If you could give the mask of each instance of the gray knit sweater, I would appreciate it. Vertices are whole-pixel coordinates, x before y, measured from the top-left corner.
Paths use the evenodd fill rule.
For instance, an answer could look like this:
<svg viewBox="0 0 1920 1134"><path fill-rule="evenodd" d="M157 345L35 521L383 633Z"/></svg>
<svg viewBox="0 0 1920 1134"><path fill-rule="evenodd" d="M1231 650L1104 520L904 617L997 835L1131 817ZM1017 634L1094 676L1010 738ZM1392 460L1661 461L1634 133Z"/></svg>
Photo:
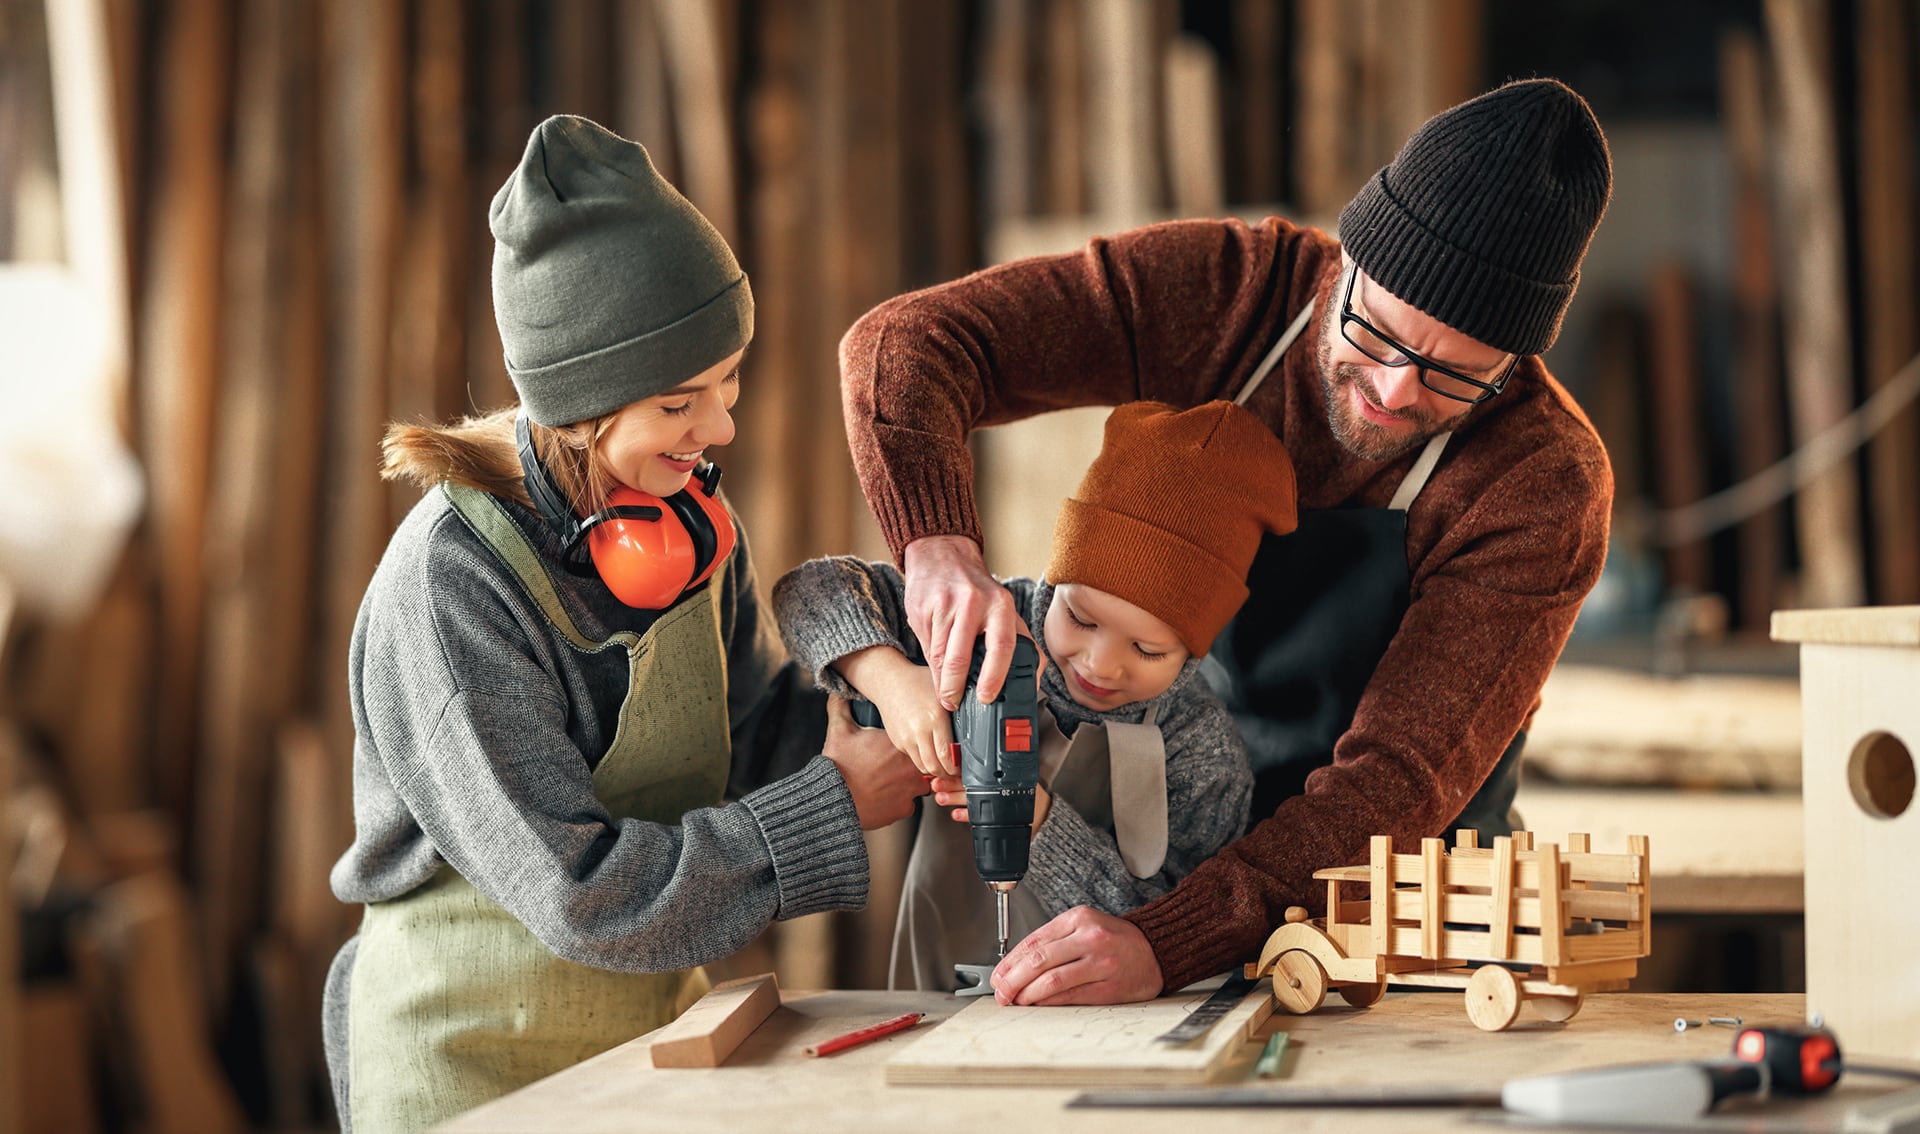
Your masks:
<svg viewBox="0 0 1920 1134"><path fill-rule="evenodd" d="M1021 885L1052 916L1083 903L1118 915L1167 892L1195 867L1243 832L1250 804L1252 775L1241 739L1223 703L1198 674L1199 663L1191 658L1168 689L1156 698L1100 713L1071 700L1057 666L1047 665L1039 689L1061 730L1069 736L1087 721L1139 723L1153 710L1165 743L1169 828L1167 853L1161 870L1149 878L1136 878L1124 865L1111 827L1095 828L1065 800L1054 798L1031 846L1029 872ZM781 632L794 659L816 673L823 688L844 695L859 696L830 665L834 661L874 645L894 645L915 662L925 662L917 641L906 622L903 577L892 565L831 556L806 562L780 579L772 592ZM1002 581L1044 652L1044 623L1055 589L1043 581L1012 577Z"/></svg>
<svg viewBox="0 0 1920 1134"><path fill-rule="evenodd" d="M564 959L617 971L672 971L724 957L747 944L773 920L865 905L869 866L852 799L835 765L817 755L824 732L823 699L782 653L764 601L756 589L744 531L719 594L733 750L727 805L689 811L676 826L613 818L592 794L591 771L611 740L629 675L625 651L584 655L557 633L505 565L478 538L439 491L432 491L405 518L387 548L359 611L350 649L349 690L356 737L353 767L356 839L331 872L332 889L343 902L372 903L405 895L447 863ZM579 631L597 641L617 630L646 631L655 614L626 608L600 583L550 567L548 572ZM355 942L348 942L327 981L329 1060L344 1055L344 1015ZM530 510L505 502L507 512L552 565L558 541Z"/></svg>

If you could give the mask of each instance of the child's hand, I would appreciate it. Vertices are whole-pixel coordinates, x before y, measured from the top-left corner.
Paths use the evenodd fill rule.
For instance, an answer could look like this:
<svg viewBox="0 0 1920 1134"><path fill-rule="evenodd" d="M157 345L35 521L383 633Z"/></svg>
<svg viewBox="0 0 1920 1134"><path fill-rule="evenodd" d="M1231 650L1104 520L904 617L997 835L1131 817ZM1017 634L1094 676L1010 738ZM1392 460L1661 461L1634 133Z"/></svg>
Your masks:
<svg viewBox="0 0 1920 1134"><path fill-rule="evenodd" d="M860 728L854 721L845 699L831 696L828 706L828 728L822 754L836 764L853 800L862 830L875 830L911 815L917 797L926 793L926 782L915 767L895 750L889 738L879 730Z"/></svg>
<svg viewBox="0 0 1920 1134"><path fill-rule="evenodd" d="M958 776L937 775L931 781L932 793L936 803L949 808L952 819L957 822L966 823L969 817L964 781ZM1050 794L1044 786L1036 784L1034 814L1032 828L1036 836L1050 806Z"/></svg>
<svg viewBox="0 0 1920 1134"><path fill-rule="evenodd" d="M889 646L874 646L857 652L833 663L842 676L879 708L888 738L925 775L957 774L958 769L951 754L951 715L941 704L929 668L914 664L898 650Z"/></svg>

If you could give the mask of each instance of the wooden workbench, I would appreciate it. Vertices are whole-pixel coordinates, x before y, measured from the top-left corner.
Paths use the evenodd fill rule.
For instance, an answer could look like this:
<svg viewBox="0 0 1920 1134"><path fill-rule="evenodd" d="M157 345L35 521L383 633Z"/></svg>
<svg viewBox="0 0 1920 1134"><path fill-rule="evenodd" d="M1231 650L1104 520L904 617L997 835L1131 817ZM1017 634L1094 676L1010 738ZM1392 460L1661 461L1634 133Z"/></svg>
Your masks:
<svg viewBox="0 0 1920 1134"><path fill-rule="evenodd" d="M938 994L839 991L785 994L783 1005L717 1070L659 1070L651 1067L645 1036L440 1126L448 1134L672 1130L698 1132L913 1131L1163 1133L1183 1126L1218 1131L1324 1130L1352 1134L1436 1128L1487 1129L1464 1110L1114 1110L1064 1109L1077 1090L886 1087L884 1063L964 1002ZM1469 1022L1458 994L1395 992L1369 1011L1328 1007L1309 1017L1275 1016L1266 1030L1286 1030L1291 1037L1279 1085L1498 1083L1507 1077L1634 1062L1717 1057L1730 1050L1732 1031L1717 1025L1676 1034L1675 1017L1740 1016L1750 1023L1799 1024L1804 1000L1799 994L1743 995L1614 994L1591 997L1582 1012L1566 1024L1548 1024L1523 1011L1520 1023L1505 1033L1481 1033ZM914 1009L930 1013L919 1028L826 1058L804 1058L802 1046ZM1887 1091L1887 1080L1849 1080L1825 1100L1777 1100L1767 1109L1818 1124L1837 1120L1846 1105ZM1249 1068L1258 1046L1249 1044L1239 1058Z"/></svg>

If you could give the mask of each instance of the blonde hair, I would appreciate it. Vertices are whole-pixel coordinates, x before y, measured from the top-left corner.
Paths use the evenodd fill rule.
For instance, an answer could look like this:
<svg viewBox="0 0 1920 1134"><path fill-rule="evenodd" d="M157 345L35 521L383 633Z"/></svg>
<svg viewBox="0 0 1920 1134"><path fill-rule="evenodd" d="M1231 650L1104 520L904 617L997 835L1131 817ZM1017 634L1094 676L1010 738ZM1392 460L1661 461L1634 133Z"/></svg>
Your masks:
<svg viewBox="0 0 1920 1134"><path fill-rule="evenodd" d="M388 480L408 480L426 490L444 482L459 483L531 507L515 438L516 406L442 423L390 423L382 440L381 476ZM551 480L579 516L589 515L601 508L618 482L599 455L599 444L616 415L610 414L565 426L551 427L529 422L534 447Z"/></svg>

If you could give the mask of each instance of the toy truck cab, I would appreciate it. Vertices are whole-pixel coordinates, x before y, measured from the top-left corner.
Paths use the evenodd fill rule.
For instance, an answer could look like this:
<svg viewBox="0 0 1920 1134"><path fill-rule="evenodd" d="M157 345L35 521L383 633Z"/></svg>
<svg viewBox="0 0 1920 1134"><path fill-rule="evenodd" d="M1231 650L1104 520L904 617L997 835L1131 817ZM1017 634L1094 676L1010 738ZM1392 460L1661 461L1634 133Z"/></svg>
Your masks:
<svg viewBox="0 0 1920 1134"><path fill-rule="evenodd" d="M1423 839L1420 855L1394 854L1387 835L1371 839L1369 863L1317 871L1313 878L1327 882L1327 914L1313 921L1297 906L1269 938L1250 975L1272 975L1275 1000L1290 1013L1303 1014L1319 1007L1330 988L1351 1006L1366 1008L1379 1001L1388 984L1465 989L1468 1016L1483 1030L1500 1031L1514 1023L1523 1000L1549 1021L1568 1020L1578 1011L1587 992L1624 988L1649 950L1651 896L1647 838L1630 835L1628 854L1591 854L1587 835L1569 835L1566 852L1551 843L1535 848L1529 832L1495 838L1491 848L1479 848L1475 831L1460 831L1451 853L1440 838ZM1366 885L1366 900L1343 899L1342 888Z"/></svg>

